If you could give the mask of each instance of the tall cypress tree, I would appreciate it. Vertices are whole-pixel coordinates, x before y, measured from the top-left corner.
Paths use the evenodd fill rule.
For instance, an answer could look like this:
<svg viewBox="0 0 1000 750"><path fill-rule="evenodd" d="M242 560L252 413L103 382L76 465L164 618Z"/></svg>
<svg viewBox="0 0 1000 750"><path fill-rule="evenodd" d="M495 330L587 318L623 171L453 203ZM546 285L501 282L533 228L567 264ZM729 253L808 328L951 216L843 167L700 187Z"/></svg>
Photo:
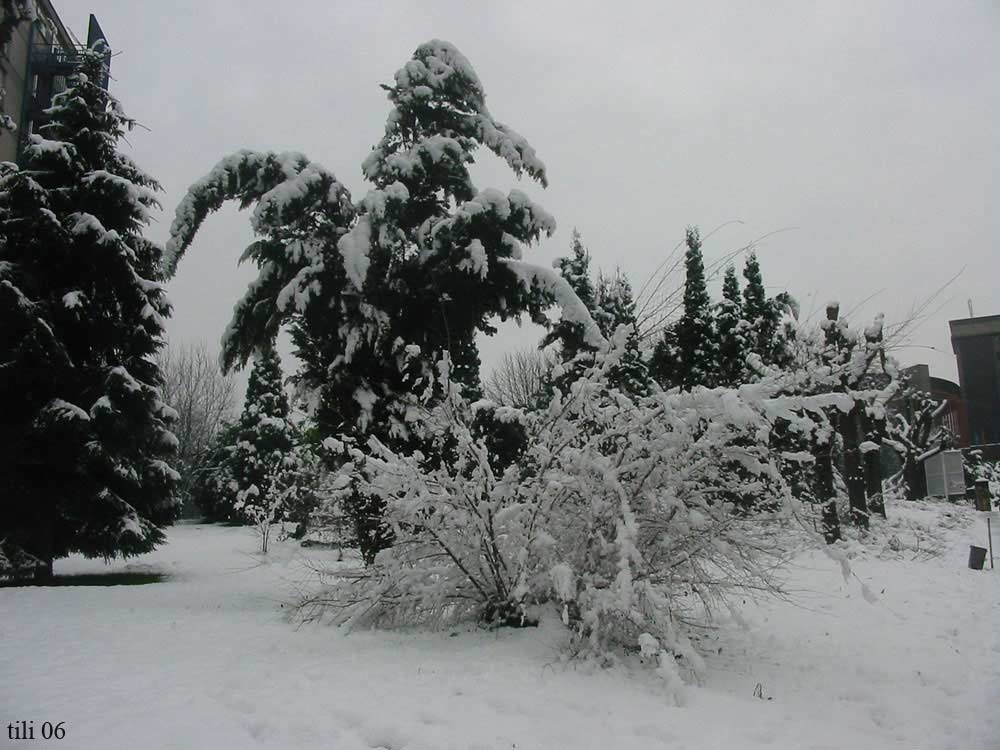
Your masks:
<svg viewBox="0 0 1000 750"><path fill-rule="evenodd" d="M750 325L750 343L753 351L760 357L764 364L773 365L780 356L780 344L778 336L782 307L788 303L779 298L768 298L766 292L758 259L755 253L751 253L747 259L743 273L747 285L744 290L744 316Z"/></svg>
<svg viewBox="0 0 1000 750"><path fill-rule="evenodd" d="M160 247L141 236L160 186L117 149L117 142L134 123L99 82L105 77L103 47L87 51L67 90L54 97L50 123L30 139L23 171L6 164L0 176L0 386L0 472L6 484L2 512L7 543L42 561L50 573L52 560L73 552L108 558L146 553L163 539L162 527L174 519L179 508L173 491L179 477L167 462L177 443L168 426L176 415L160 398L161 374L153 358L163 343L163 320L171 310L159 281Z"/></svg>
<svg viewBox="0 0 1000 750"><path fill-rule="evenodd" d="M685 285L682 316L677 323L676 331L678 355L680 362L677 384L686 390L699 385L712 386L716 378L717 344L714 327L711 304L707 289L700 238L697 228L690 227L686 232Z"/></svg>
<svg viewBox="0 0 1000 750"><path fill-rule="evenodd" d="M745 381L746 357L749 352L747 337L748 324L743 320L743 309L738 282L734 266L730 265L725 272L722 291L723 298L717 309L716 324L718 339L718 384L731 387Z"/></svg>

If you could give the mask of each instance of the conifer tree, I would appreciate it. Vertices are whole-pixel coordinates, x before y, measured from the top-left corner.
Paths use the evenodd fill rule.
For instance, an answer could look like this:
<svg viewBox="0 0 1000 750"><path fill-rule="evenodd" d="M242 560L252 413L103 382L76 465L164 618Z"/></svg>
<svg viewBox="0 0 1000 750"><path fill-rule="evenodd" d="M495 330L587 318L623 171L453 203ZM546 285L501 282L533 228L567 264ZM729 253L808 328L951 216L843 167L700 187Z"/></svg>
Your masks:
<svg viewBox="0 0 1000 750"><path fill-rule="evenodd" d="M700 236L697 229L692 227L686 231L685 278L685 288L683 300L683 312L676 326L677 348L680 365L677 384L687 391L698 385L713 386L716 378L717 343L715 334L711 303L707 290Z"/></svg>
<svg viewBox="0 0 1000 750"><path fill-rule="evenodd" d="M271 507L274 499L273 485L278 469L295 444L295 430L288 418L289 406L283 387L283 378L279 356L273 345L266 345L256 353L251 371L243 410L236 425L234 442L227 462L236 498L236 507L245 516L256 515Z"/></svg>
<svg viewBox="0 0 1000 750"><path fill-rule="evenodd" d="M163 320L171 310L159 281L160 248L142 236L159 185L116 149L118 141L134 123L99 82L103 80L106 48L84 51L81 68L65 91L54 97L50 123L29 140L23 170L5 164L0 179L0 363L0 475L4 477L3 512L8 541L41 561L50 573L52 560L74 552L108 558L146 553L163 539L162 527L175 518L178 508L173 490L179 477L167 462L177 444L168 427L176 415L160 398L161 375L154 357L163 344Z"/></svg>
<svg viewBox="0 0 1000 750"><path fill-rule="evenodd" d="M595 297L594 318L606 338L611 339L622 325L626 327L626 341L621 358L609 374L609 384L633 395L646 395L649 391L649 369L642 356L640 348L635 305L632 289L627 277L619 269L610 277L599 274Z"/></svg>
<svg viewBox="0 0 1000 750"><path fill-rule="evenodd" d="M272 339L282 325L289 325L300 366L294 378L323 437L346 436L364 447L372 436L389 445L404 447L410 439L407 399L416 387L430 386L440 398L444 389L433 375L444 357L450 362L450 379L471 394L480 387L476 335L495 333L494 321L528 314L536 322L548 324L544 310L558 301L567 320L582 323L591 345L603 343L599 330L559 273L523 261L525 246L555 231L554 219L520 190L477 189L469 169L478 148L485 147L504 160L513 172L547 185L545 167L525 138L493 117L486 105L484 89L469 61L449 42L433 40L421 45L385 88L392 107L381 138L362 163L362 172L373 188L356 203L333 173L299 153L240 151L226 158L193 186L176 211L165 266L171 274L205 218L229 199L254 208L251 221L257 237L243 255L257 264L260 273L236 308L223 343L226 366L243 364L262 342ZM378 528L358 535L361 545L381 536ZM377 502L365 517L380 517ZM381 541L364 550L369 559Z"/></svg>
<svg viewBox="0 0 1000 750"><path fill-rule="evenodd" d="M586 329L582 323L564 319L557 322L542 340L543 347L558 343L560 360L564 366L564 373L555 379L555 385L564 391L584 370L594 351L594 347L586 342ZM590 272L590 254L584 246L578 231L574 229L572 236L571 255L557 258L553 265L567 282L586 309L593 315L597 309L595 303L595 291Z"/></svg>
<svg viewBox="0 0 1000 750"><path fill-rule="evenodd" d="M679 385L682 364L680 358L677 335L677 320L665 325L661 334L654 347L649 363L649 369L652 376L661 387L668 389Z"/></svg>
<svg viewBox="0 0 1000 750"><path fill-rule="evenodd" d="M777 337L781 315L781 303L777 298L773 299L767 297L759 262L755 253L750 253L745 265L743 274L747 284L743 292L744 298L743 313L750 326L750 342L752 349L761 359L763 363L769 365L774 364L778 355Z"/></svg>
<svg viewBox="0 0 1000 750"><path fill-rule="evenodd" d="M747 339L747 325L743 318L743 307L735 269L731 264L725 271L722 292L722 300L717 309L716 320L719 347L718 352L718 384L731 387L745 381L746 357L750 350Z"/></svg>
<svg viewBox="0 0 1000 750"><path fill-rule="evenodd" d="M289 418L289 403L284 390L280 358L273 345L266 345L255 354L243 410L232 434L232 443L224 449L226 453L223 476L230 480L229 496L233 498L233 508L238 517L255 527L261 538L261 553L267 553L272 528L282 521L293 521L296 525L295 535L300 538L305 532L311 510L317 504L315 495L322 469L320 456L301 429Z"/></svg>

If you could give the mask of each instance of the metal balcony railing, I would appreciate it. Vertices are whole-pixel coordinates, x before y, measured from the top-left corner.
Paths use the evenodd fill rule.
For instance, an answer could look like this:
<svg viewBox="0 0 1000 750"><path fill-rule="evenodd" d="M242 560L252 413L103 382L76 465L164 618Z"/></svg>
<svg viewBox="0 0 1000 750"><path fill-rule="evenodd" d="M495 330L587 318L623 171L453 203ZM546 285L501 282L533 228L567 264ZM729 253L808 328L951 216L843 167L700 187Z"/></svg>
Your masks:
<svg viewBox="0 0 1000 750"><path fill-rule="evenodd" d="M79 68L82 61L82 54L86 48L82 46L66 47L60 46L34 45L31 51L30 60L30 69L32 73L47 76L54 76L58 75L67 76ZM99 83L105 90L108 86L110 60L110 51L106 57L106 64L102 78Z"/></svg>
<svg viewBox="0 0 1000 750"><path fill-rule="evenodd" d="M37 72L67 73L71 72L79 66L82 59L83 47L67 47L40 45L35 45L31 51L31 66Z"/></svg>

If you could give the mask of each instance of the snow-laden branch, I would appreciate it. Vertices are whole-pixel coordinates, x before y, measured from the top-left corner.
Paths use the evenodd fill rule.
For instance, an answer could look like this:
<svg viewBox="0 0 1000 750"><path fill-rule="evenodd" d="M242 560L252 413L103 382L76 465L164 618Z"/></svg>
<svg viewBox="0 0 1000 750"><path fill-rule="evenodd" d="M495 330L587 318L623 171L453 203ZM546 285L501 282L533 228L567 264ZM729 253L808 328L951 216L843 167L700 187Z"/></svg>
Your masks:
<svg viewBox="0 0 1000 750"><path fill-rule="evenodd" d="M534 288L552 296L562 311L563 320L582 326L586 343L598 350L607 346L607 342L585 305L580 300L568 282L556 270L531 264L511 258L502 258L498 260L516 275L527 292Z"/></svg>
<svg viewBox="0 0 1000 750"><path fill-rule="evenodd" d="M257 233L280 225L294 216L304 215L306 207L325 215L332 221L346 227L353 218L354 212L349 193L331 172L297 152L261 152L241 150L223 159L204 176L193 184L176 209L162 263L165 274L171 277L176 271L176 267L207 215L217 210L228 200L238 201L243 208L257 203L252 219L252 226Z"/></svg>

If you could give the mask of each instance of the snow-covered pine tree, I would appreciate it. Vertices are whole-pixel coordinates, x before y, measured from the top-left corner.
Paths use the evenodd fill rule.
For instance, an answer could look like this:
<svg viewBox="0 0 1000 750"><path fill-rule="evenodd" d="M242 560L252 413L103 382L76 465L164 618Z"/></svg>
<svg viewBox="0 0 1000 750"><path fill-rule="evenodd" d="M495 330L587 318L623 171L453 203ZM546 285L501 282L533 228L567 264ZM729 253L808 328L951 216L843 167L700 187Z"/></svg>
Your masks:
<svg viewBox="0 0 1000 750"><path fill-rule="evenodd" d="M636 307L630 282L621 269L617 269L612 277L599 273L595 294L594 317L604 336L609 339L613 337L620 326L626 326L626 341L620 352L620 359L609 371L609 381L611 385L633 395L645 395L649 393L650 380L649 369L641 353L637 323Z"/></svg>
<svg viewBox="0 0 1000 750"><path fill-rule="evenodd" d="M697 228L691 227L686 231L685 284L682 314L676 325L677 354L680 361L675 384L686 390L699 386L714 386L717 375L717 343L710 299L707 290L700 236Z"/></svg>
<svg viewBox="0 0 1000 750"><path fill-rule="evenodd" d="M285 498L275 485L277 475L297 442L297 430L290 420L288 399L284 391L280 358L273 344L266 344L255 353L243 409L236 426L235 439L227 462L236 499L235 508L243 517L262 531L262 551L266 552L267 532L272 524L282 519Z"/></svg>
<svg viewBox="0 0 1000 750"><path fill-rule="evenodd" d="M723 386L732 387L748 381L746 359L748 354L752 351L748 337L749 326L743 317L743 308L738 281L734 267L730 264L725 272L722 290L722 300L717 307L716 318L716 326L718 338L718 383Z"/></svg>
<svg viewBox="0 0 1000 750"><path fill-rule="evenodd" d="M760 358L764 365L773 365L779 357L781 349L778 335L785 297L777 298L769 298L766 292L758 259L755 252L750 252L744 267L743 275L747 283L743 291L743 315L751 327L749 335L752 349Z"/></svg>
<svg viewBox="0 0 1000 750"><path fill-rule="evenodd" d="M564 373L556 379L555 385L563 390L579 376L593 358L594 346L587 343L585 326L579 322L563 319L556 323L542 340L543 348L558 342L560 359L564 368ZM590 272L590 254L583 244L579 232L574 228L572 236L571 253L567 256L557 258L552 265L567 282L583 305L593 314L596 309L595 302L595 291Z"/></svg>
<svg viewBox="0 0 1000 750"><path fill-rule="evenodd" d="M677 321L673 321L665 324L653 349L648 366L652 376L660 386L666 389L676 387L679 383L682 366L678 344Z"/></svg>
<svg viewBox="0 0 1000 750"><path fill-rule="evenodd" d="M446 353L453 366L449 375L473 393L478 389L477 334L495 332L492 320L517 317L527 312L536 322L547 323L544 311L553 298L562 305L564 319L583 324L588 342L597 347L604 341L586 308L556 271L524 263L523 246L555 231L554 219L521 191L477 190L468 171L482 145L504 160L517 176L525 174L546 185L545 168L525 138L495 119L486 106L484 90L471 64L451 43L435 40L420 45L386 90L393 106L381 139L361 165L373 189L357 204L332 173L300 154L242 151L222 160L208 175L194 184L178 208L168 245L167 270L172 273L205 217L228 199L253 208L252 225L258 238L243 255L257 264L260 272L237 307L223 343L227 366L246 362L253 350L289 323L301 366L295 376L322 436L350 433L364 444L372 434L391 445L405 445L410 433L407 399L413 388L438 387L432 365Z"/></svg>
<svg viewBox="0 0 1000 750"><path fill-rule="evenodd" d="M163 320L171 310L159 281L161 248L141 235L160 186L117 149L117 142L134 123L103 87L105 48L84 51L80 71L70 79L70 88L54 97L50 123L29 140L23 170L5 164L0 181L0 395L0 470L5 482L3 518L8 537L25 552L42 560L50 572L52 560L74 551L106 558L146 553L163 539L162 527L174 519L178 509L173 490L179 477L167 462L177 443L168 426L176 415L160 397L161 376L154 357L163 344Z"/></svg>

